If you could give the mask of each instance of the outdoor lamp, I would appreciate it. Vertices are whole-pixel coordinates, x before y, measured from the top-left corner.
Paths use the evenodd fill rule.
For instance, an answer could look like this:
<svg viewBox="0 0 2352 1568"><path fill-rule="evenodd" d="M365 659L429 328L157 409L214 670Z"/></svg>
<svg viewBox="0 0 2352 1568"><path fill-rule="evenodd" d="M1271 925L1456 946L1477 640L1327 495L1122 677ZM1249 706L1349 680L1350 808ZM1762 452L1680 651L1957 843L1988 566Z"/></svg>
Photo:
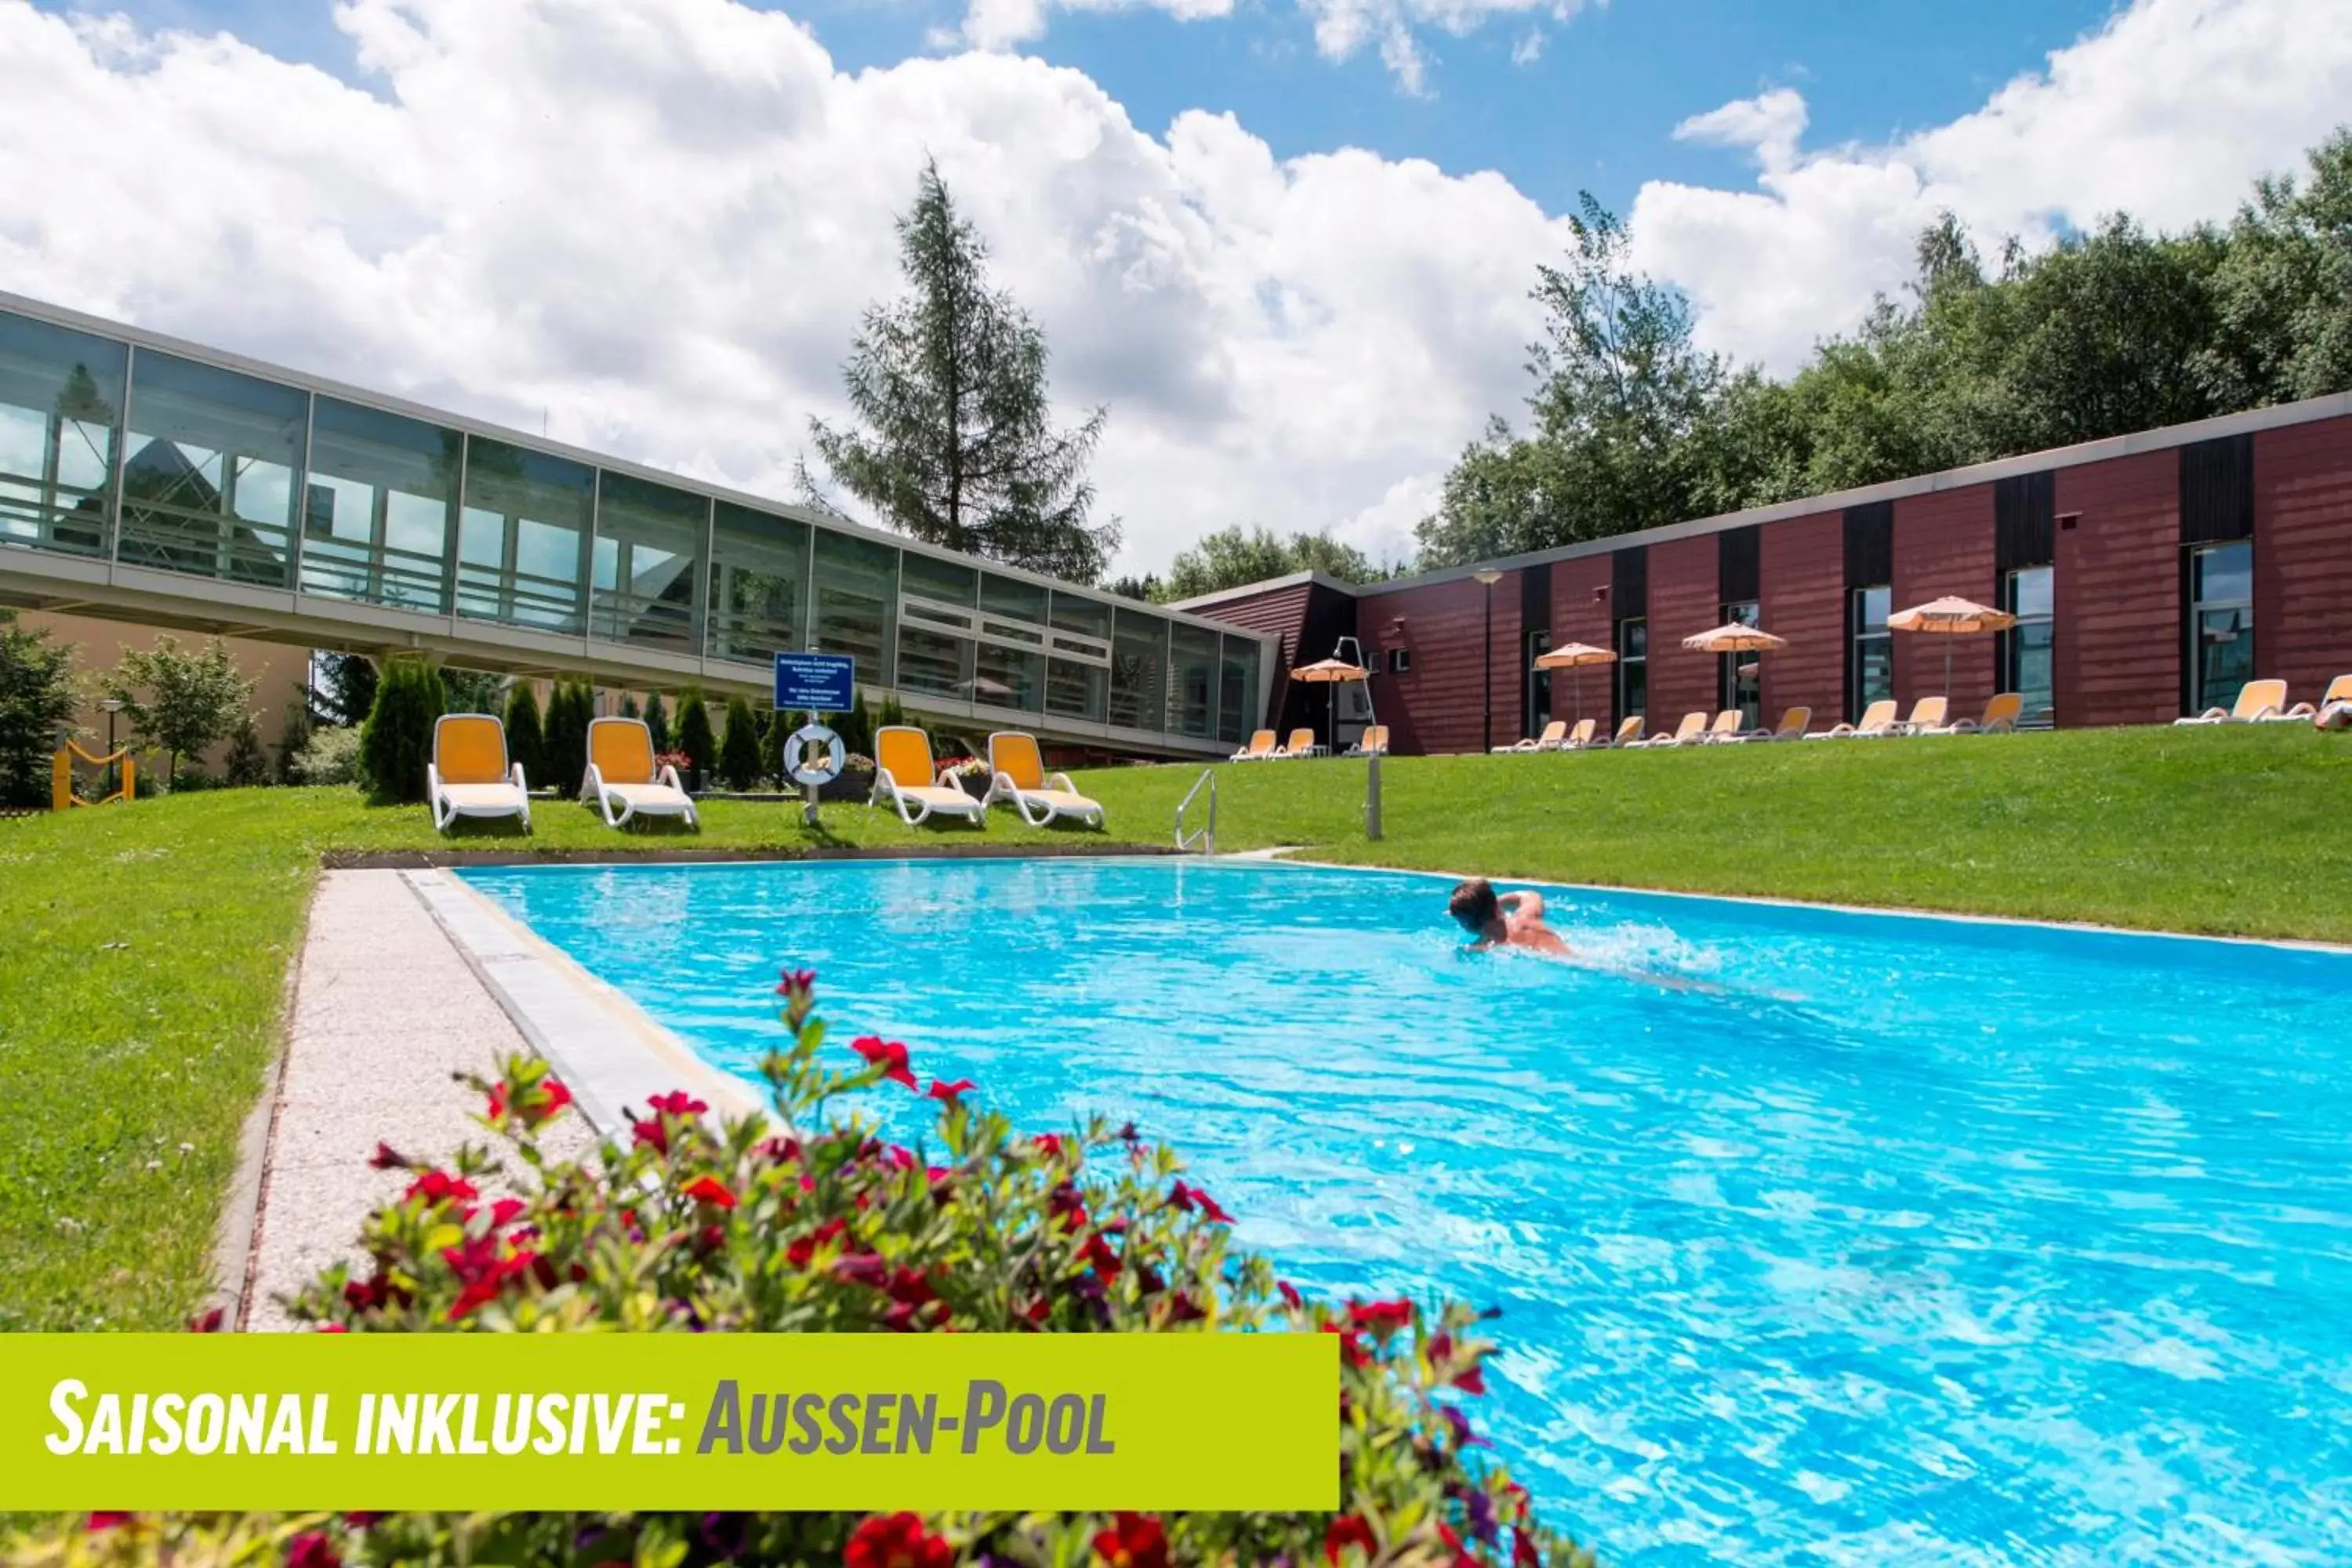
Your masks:
<svg viewBox="0 0 2352 1568"><path fill-rule="evenodd" d="M1474 572L1473 579L1483 586L1486 592L1485 670L1483 687L1482 751L1491 752L1493 745L1492 724L1493 602L1492 588L1504 576L1500 569L1483 567Z"/></svg>

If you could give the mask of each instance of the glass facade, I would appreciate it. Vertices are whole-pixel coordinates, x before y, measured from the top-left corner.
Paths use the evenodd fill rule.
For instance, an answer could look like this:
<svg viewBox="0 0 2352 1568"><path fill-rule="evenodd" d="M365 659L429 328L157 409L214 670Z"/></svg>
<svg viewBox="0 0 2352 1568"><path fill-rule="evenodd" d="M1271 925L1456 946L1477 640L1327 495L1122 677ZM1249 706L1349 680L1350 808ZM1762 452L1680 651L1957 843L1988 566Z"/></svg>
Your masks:
<svg viewBox="0 0 2352 1568"><path fill-rule="evenodd" d="M1149 607L799 518L512 439L480 435L346 395L0 309L0 548L37 549L360 605L657 650L763 669L774 650L811 649L851 655L869 693L896 688L903 700L1036 715L1040 731L1118 728L1205 748L1243 734L1262 698L1262 639Z"/></svg>
<svg viewBox="0 0 2352 1568"><path fill-rule="evenodd" d="M1553 713L1552 689L1555 675L1553 671L1536 669L1533 662L1550 647L1550 635L1548 629L1538 628L1527 632L1523 661L1526 671L1523 701L1524 735L1538 736L1551 721Z"/></svg>
<svg viewBox="0 0 2352 1568"><path fill-rule="evenodd" d="M2054 567L2044 565L2013 571L2006 577L2004 607L2018 617L2018 625L2001 637L2004 689L2017 693L2021 700L2021 724L2045 726L2054 721Z"/></svg>
<svg viewBox="0 0 2352 1568"><path fill-rule="evenodd" d="M91 556L105 554L128 355L123 344L0 312L0 546L18 544Z"/></svg>
<svg viewBox="0 0 2352 1568"><path fill-rule="evenodd" d="M121 477L122 502L116 559L126 563L267 587L289 587L296 477L303 468L309 396L298 390L152 351L140 354Z"/></svg>
<svg viewBox="0 0 2352 1568"><path fill-rule="evenodd" d="M1618 719L1646 715L1646 659L1647 639L1646 618L1635 617L1617 622L1617 651Z"/></svg>
<svg viewBox="0 0 2352 1568"><path fill-rule="evenodd" d="M1750 652L1720 655L1718 708L1740 710L1743 729L1753 730L1761 727L1760 673L1762 654ZM1759 626L1759 603L1752 600L1723 605L1721 625Z"/></svg>
<svg viewBox="0 0 2352 1568"><path fill-rule="evenodd" d="M1848 694L1850 721L1857 721L1871 703L1893 697L1891 633L1886 623L1891 613L1891 586L1882 585L1852 589L1851 624L1853 630Z"/></svg>
<svg viewBox="0 0 2352 1568"><path fill-rule="evenodd" d="M2196 549L2191 559L2190 672L2189 712L2232 706L2242 687L2253 677L2252 543L2239 541Z"/></svg>

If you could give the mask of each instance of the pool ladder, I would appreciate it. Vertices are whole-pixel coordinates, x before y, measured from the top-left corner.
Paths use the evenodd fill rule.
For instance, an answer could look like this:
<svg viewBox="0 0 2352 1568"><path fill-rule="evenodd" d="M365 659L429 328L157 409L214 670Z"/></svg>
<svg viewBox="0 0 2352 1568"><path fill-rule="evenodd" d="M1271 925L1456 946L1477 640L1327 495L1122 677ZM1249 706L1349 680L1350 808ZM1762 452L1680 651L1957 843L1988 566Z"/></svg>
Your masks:
<svg viewBox="0 0 2352 1568"><path fill-rule="evenodd" d="M1197 849L1204 855L1214 855L1217 795L1215 769L1206 768L1176 809L1174 826L1175 847L1181 853ZM1187 814L1205 786L1207 793L1204 826L1188 836L1184 826Z"/></svg>

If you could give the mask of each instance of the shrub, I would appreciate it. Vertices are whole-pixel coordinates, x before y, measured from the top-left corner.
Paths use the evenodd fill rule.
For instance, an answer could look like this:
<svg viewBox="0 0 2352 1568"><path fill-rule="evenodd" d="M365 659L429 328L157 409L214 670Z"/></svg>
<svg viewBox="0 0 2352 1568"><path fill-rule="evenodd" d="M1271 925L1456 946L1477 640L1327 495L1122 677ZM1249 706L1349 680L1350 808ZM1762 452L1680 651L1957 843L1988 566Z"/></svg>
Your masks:
<svg viewBox="0 0 2352 1568"><path fill-rule="evenodd" d="M73 731L79 704L71 647L52 641L49 630L19 627L16 610L0 607L0 805L43 806L50 800L52 759L60 731Z"/></svg>
<svg viewBox="0 0 2352 1568"><path fill-rule="evenodd" d="M290 784L301 783L300 758L311 740L315 728L308 702L297 700L287 705L278 749L277 771L279 783Z"/></svg>
<svg viewBox="0 0 2352 1568"><path fill-rule="evenodd" d="M509 693L502 718L510 760L524 768L526 784L534 789L545 784L546 770L541 710L533 680L519 679Z"/></svg>
<svg viewBox="0 0 2352 1568"><path fill-rule="evenodd" d="M749 791L760 782L762 773L758 721L746 699L740 694L730 697L726 709L726 729L718 761L718 776L727 788L737 791Z"/></svg>
<svg viewBox="0 0 2352 1568"><path fill-rule="evenodd" d="M690 689L680 699L674 748L688 754L693 763L687 775L688 789L699 789L705 777L712 772L717 761L717 743L704 700L698 690Z"/></svg>
<svg viewBox="0 0 2352 1568"><path fill-rule="evenodd" d="M672 750L673 739L668 713L660 692L654 692L648 698L644 716L656 752L663 752Z"/></svg>
<svg viewBox="0 0 2352 1568"><path fill-rule="evenodd" d="M446 710L446 697L437 671L419 658L404 658L393 660L380 676L373 705L361 731L359 770L373 798L385 803L420 803L426 797L426 764L430 762L435 724Z"/></svg>
<svg viewBox="0 0 2352 1568"><path fill-rule="evenodd" d="M230 750L225 763L225 783L231 787L251 787L264 785L270 782L269 760L261 742L256 716L248 711L242 719L232 734Z"/></svg>
<svg viewBox="0 0 2352 1568"><path fill-rule="evenodd" d="M835 1072L820 1059L825 1031L812 1014L814 976L785 973L785 1045L762 1062L776 1115L717 1121L683 1092L658 1097L585 1163L555 1160L537 1142L571 1098L541 1061L510 1058L496 1082L467 1079L486 1098L481 1119L513 1158L470 1144L439 1169L379 1146L378 1164L413 1173L406 1193L366 1222L363 1273L336 1263L289 1304L299 1321L372 1331L578 1330L789 1331L1331 1332L1340 1340L1340 1514L897 1514L415 1516L277 1523L249 1516L142 1522L140 1530L191 1548L205 1531L277 1531L281 1552L310 1531L311 1561L558 1564L602 1562L860 1563L884 1532L917 1543L908 1562L1018 1564L1130 1563L1407 1564L1433 1568L1588 1563L1591 1558L1537 1521L1528 1496L1499 1466L1479 1461L1464 1401L1484 1392L1476 1314L1458 1304L1424 1311L1407 1300L1308 1304L1264 1258L1231 1248L1228 1216L1165 1147L1097 1120L1069 1132L1026 1138L972 1101L972 1085L932 1082L939 1160L878 1140L871 1119L832 1109L843 1092L918 1083L905 1047L873 1037L854 1042L860 1067ZM70 1542L79 1521L47 1526Z"/></svg>
<svg viewBox="0 0 2352 1568"><path fill-rule="evenodd" d="M247 712L257 682L242 674L218 637L208 638L201 649L191 653L173 637L163 633L150 650L125 649L117 668L101 679L108 695L121 702L134 745L166 752L166 776L175 776L182 759L198 755L230 735L240 716Z"/></svg>
<svg viewBox="0 0 2352 1568"><path fill-rule="evenodd" d="M577 796L585 770L588 730L594 717L594 688L584 681L557 681L550 693L540 754L544 778L531 781L552 788L561 799Z"/></svg>
<svg viewBox="0 0 2352 1568"><path fill-rule="evenodd" d="M356 728L331 726L315 730L300 752L294 758L289 782L315 786L354 785L362 782L359 765L361 731Z"/></svg>
<svg viewBox="0 0 2352 1568"><path fill-rule="evenodd" d="M855 690L852 707L846 713L831 716L830 725L841 738L848 751L869 754L874 751L872 714L862 688Z"/></svg>

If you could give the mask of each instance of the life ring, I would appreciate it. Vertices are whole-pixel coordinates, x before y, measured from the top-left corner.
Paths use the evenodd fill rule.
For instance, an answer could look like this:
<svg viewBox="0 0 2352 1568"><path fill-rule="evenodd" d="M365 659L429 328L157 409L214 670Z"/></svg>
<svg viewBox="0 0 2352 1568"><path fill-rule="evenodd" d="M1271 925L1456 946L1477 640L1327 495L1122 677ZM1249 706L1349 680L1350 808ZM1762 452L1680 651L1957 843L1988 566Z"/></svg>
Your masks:
<svg viewBox="0 0 2352 1568"><path fill-rule="evenodd" d="M800 785L822 785L840 777L846 765L845 745L836 732L823 725L812 722L793 732L782 748L782 768L787 780ZM807 748L819 745L826 749L824 760L812 765L807 760Z"/></svg>

